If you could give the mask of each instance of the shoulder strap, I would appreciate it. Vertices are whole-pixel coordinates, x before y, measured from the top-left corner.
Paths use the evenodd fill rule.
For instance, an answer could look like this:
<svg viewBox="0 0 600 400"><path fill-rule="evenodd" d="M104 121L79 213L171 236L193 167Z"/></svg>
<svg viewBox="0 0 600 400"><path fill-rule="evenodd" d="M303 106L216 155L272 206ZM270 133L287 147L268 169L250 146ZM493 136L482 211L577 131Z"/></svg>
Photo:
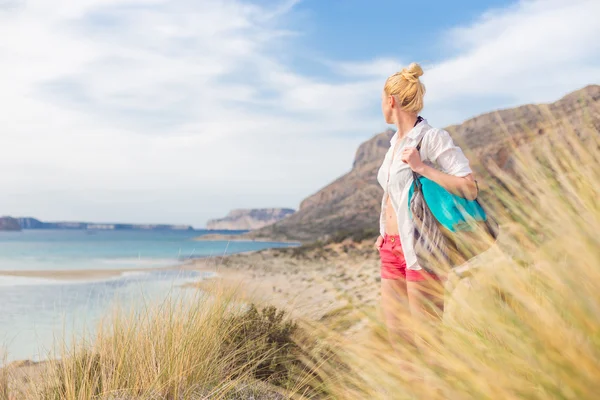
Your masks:
<svg viewBox="0 0 600 400"><path fill-rule="evenodd" d="M415 191L420 190L421 184L419 180L419 176L416 172L412 171L413 177L413 184L415 187ZM416 147L417 151L420 152L422 142L424 138L425 134L423 134ZM414 127L416 127L419 123L423 121L423 118L420 116L418 116L417 120L415 123Z"/></svg>
<svg viewBox="0 0 600 400"><path fill-rule="evenodd" d="M420 151L421 145L422 142L425 135L423 135L421 139L418 143L416 147L417 151ZM414 125L415 128L420 122L422 122L424 119L420 116L418 116L418 117Z"/></svg>

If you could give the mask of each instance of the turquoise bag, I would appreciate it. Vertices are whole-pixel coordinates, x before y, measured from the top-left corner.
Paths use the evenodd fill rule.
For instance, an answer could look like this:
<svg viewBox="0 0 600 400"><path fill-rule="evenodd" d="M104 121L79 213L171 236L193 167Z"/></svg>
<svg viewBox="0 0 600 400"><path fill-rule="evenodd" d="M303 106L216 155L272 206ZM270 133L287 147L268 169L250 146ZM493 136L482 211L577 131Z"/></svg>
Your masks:
<svg viewBox="0 0 600 400"><path fill-rule="evenodd" d="M413 172L413 182L409 191L408 201L409 213L414 223L413 244L419 265L430 273L440 273L450 268L462 265L469 260L489 249L496 240L499 233L499 227L494 218L487 214L478 199L468 200L449 192L438 184ZM421 141L416 148L420 151Z"/></svg>
<svg viewBox="0 0 600 400"><path fill-rule="evenodd" d="M422 176L418 177L422 189L424 198L433 215L440 224L451 232L464 231L464 230L471 231L475 228L471 222L481 222L486 221L487 217L486 212L477 200L468 200L450 193L441 186L427 178ZM409 193L409 205L414 194L415 185L411 185Z"/></svg>

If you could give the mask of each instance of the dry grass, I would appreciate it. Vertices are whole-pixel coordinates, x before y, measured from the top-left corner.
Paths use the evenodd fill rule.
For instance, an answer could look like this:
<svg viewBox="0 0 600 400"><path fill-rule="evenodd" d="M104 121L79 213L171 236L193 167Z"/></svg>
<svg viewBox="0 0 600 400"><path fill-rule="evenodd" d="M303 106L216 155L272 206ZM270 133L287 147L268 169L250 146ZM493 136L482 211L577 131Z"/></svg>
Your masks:
<svg viewBox="0 0 600 400"><path fill-rule="evenodd" d="M373 399L596 399L600 391L600 217L600 154L597 130L566 133L536 142L536 147L520 154L517 164L518 177L508 176L490 167L496 178L497 209L504 223L501 242L477 261L480 266L470 278L449 283L447 310L439 335L428 326L407 318L405 322L427 344L418 351L399 342L392 348L376 311L351 306L329 314L324 321L335 322L336 330L321 323L304 324L299 328L272 313L249 312L231 293L212 290L210 296L199 295L193 302L170 301L137 313L118 312L108 318L94 339L61 351L44 383L28 395L31 399L263 399L296 398ZM344 319L358 317L370 320L369 334L350 337L343 334ZM0 397L5 382L0 374Z"/></svg>
<svg viewBox="0 0 600 400"><path fill-rule="evenodd" d="M215 288L210 296L197 292L193 299L170 299L159 305L153 305L141 312L127 312L119 309L98 330L97 336L90 341L80 343L71 348L63 348L51 367L44 383L30 392L30 398L51 399L239 399L251 398L284 399L290 391L307 390L306 386L297 388L290 376L298 377L304 375L305 367L300 359L302 352L291 338L299 335L297 326L272 307L261 309L239 302L231 292L219 292Z"/></svg>
<svg viewBox="0 0 600 400"><path fill-rule="evenodd" d="M328 390L334 398L349 399L596 399L600 390L600 208L600 145L597 131L592 128L585 132L562 132L539 141L518 155L516 179L497 170L492 171L503 189L495 191L499 202L495 205L505 224L500 244L478 260L479 267L471 278L449 285L446 313L440 336L426 325L418 325L411 319L404 320L428 345L420 351L397 343L394 351L386 340L384 329L376 318L371 318L374 334L360 342L337 337L344 363L352 369L340 374L334 368L322 369L326 381L331 383Z"/></svg>
<svg viewBox="0 0 600 400"><path fill-rule="evenodd" d="M9 375L10 373L9 369L5 368L1 368L3 369L0 369L0 400L7 400L10 398L9 394L9 389L10 379Z"/></svg>

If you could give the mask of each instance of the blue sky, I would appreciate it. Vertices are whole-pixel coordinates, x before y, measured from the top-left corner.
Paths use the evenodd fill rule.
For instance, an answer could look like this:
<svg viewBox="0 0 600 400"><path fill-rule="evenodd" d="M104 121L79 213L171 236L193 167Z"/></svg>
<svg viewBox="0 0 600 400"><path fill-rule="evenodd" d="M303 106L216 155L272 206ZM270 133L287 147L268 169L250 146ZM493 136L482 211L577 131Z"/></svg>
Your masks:
<svg viewBox="0 0 600 400"><path fill-rule="evenodd" d="M4 155L0 159L1 181L0 214L37 217L47 220L71 220L184 223L202 227L207 219L224 215L232 208L297 207L300 201L350 169L357 145L386 128L380 114L379 97L385 78L415 60L424 66L427 90L425 115L433 125L444 127L484 112L531 102L551 102L569 92L600 80L600 23L600 2L593 0L557 0L422 2L338 0L61 0L0 0L0 72L4 78L0 92L0 136Z"/></svg>
<svg viewBox="0 0 600 400"><path fill-rule="evenodd" d="M299 3L297 7L298 12L305 15L301 25L306 31L306 51L336 59L364 59L383 57L396 57L400 54L410 59L434 62L445 56L439 50L445 51L445 46L440 46L440 40L444 33L456 26L476 20L483 13L492 9L509 6L514 2L497 0L489 1L473 0L452 2L446 1L421 1L417 2L405 1L381 0L369 2L362 0L336 0L328 1L310 0Z"/></svg>

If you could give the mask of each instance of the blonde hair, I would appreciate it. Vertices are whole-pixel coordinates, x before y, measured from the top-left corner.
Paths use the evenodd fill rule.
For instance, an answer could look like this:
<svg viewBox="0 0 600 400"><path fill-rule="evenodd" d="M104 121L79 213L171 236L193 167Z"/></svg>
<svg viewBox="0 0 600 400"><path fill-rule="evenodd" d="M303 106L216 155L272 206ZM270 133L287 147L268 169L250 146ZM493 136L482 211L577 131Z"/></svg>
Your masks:
<svg viewBox="0 0 600 400"><path fill-rule="evenodd" d="M421 67L418 63L411 63L409 66L390 76L386 81L384 88L385 94L394 96L399 103L401 109L408 112L419 113L423 108L424 104L423 100L425 93L425 87L418 78L423 75L423 71Z"/></svg>

